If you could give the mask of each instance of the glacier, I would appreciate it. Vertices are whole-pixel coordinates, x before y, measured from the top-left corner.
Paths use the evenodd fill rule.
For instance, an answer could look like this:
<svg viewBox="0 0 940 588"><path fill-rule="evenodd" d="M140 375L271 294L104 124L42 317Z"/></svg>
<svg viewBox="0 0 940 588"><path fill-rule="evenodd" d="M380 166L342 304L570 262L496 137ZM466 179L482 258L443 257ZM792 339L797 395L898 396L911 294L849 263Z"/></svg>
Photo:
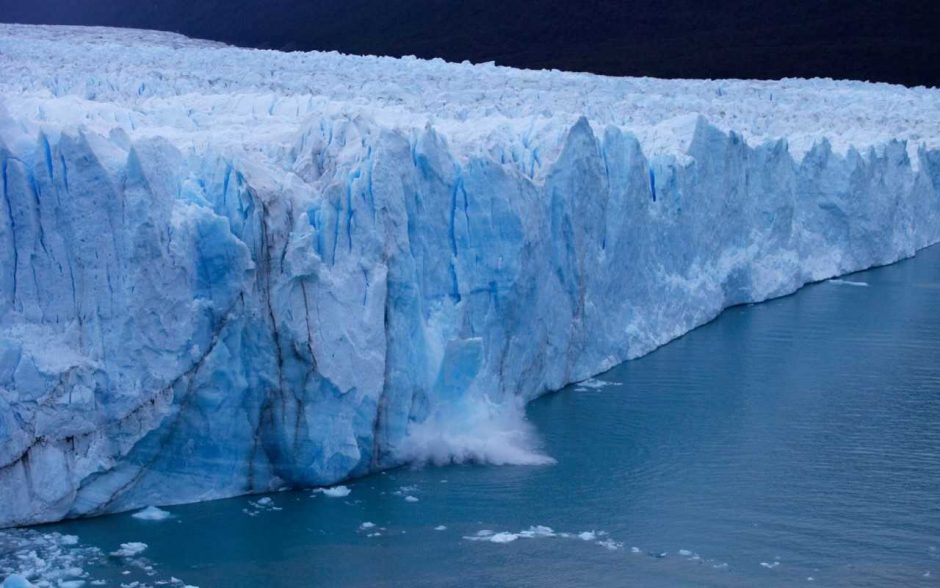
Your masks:
<svg viewBox="0 0 940 588"><path fill-rule="evenodd" d="M547 463L524 419L524 402L649 352L713 318L729 306L787 295L803 285L904 258L940 240L940 90L832 80L733 81L633 79L420 60L238 49L161 32L0 24L0 528L294 487L323 486L409 462Z"/></svg>

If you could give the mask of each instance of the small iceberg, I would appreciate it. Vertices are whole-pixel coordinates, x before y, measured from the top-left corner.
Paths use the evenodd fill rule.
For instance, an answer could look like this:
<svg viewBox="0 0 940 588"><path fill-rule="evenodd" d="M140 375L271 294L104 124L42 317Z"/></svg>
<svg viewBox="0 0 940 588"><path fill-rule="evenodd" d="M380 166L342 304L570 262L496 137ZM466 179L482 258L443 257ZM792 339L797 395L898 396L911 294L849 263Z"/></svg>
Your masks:
<svg viewBox="0 0 940 588"><path fill-rule="evenodd" d="M857 287L869 287L869 283L862 281L856 281L834 278L827 281L835 285L839 285Z"/></svg>
<svg viewBox="0 0 940 588"><path fill-rule="evenodd" d="M333 487L325 488L321 488L314 490L314 493L321 493L326 496L334 498L340 498L348 496L351 492L351 489L344 485L339 485Z"/></svg>
<svg viewBox="0 0 940 588"><path fill-rule="evenodd" d="M164 521L172 516L169 512L154 506L149 506L131 515L134 518L139 520L154 521Z"/></svg>

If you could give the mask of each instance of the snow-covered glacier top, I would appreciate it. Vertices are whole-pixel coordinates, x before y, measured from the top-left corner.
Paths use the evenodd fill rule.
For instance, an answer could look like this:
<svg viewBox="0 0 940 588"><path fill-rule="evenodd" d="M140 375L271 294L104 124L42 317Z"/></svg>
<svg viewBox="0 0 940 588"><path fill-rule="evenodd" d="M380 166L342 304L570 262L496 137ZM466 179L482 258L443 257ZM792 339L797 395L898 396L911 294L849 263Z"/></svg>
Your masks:
<svg viewBox="0 0 940 588"><path fill-rule="evenodd" d="M828 80L720 81L633 79L416 60L239 49L158 32L0 25L0 527L298 486L323 485L412 461L546 464L523 419L523 402L650 351L713 318L728 306L784 295L812 281L898 260L940 239L940 90Z"/></svg>
<svg viewBox="0 0 940 588"><path fill-rule="evenodd" d="M794 156L803 155L818 139L827 138L837 153L851 146L861 149L896 139L910 142L912 155L921 143L933 148L940 139L940 90L827 79L764 81L619 78L569 72L520 70L488 64L452 63L436 60L343 55L333 52L290 53L236 48L162 32L100 28L0 25L0 95L17 97L7 108L20 118L65 126L122 127L139 136L159 135L182 143L210 141L269 151L285 144L298 122L313 114L336 113L364 116L396 129L421 128L430 123L460 152L475 153L486 150L540 151L533 169L538 174L541 159L552 159L560 137L583 115L596 129L612 125L637 135L648 157L662 153L685 154L698 114L720 129L734 131L752 145L785 137Z"/></svg>

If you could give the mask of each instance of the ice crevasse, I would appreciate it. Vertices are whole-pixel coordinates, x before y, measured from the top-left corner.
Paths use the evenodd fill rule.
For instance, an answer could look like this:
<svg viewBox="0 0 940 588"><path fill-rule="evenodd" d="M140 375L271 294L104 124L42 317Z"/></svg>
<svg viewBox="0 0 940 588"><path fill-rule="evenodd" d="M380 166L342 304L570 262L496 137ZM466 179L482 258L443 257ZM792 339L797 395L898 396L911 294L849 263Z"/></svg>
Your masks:
<svg viewBox="0 0 940 588"><path fill-rule="evenodd" d="M632 79L416 60L247 50L145 31L0 25L0 497L0 527L300 486L323 485L414 460L542 463L520 413L525 401L650 351L736 305L788 294L806 283L901 259L940 239L940 90L826 80L712 81Z"/></svg>

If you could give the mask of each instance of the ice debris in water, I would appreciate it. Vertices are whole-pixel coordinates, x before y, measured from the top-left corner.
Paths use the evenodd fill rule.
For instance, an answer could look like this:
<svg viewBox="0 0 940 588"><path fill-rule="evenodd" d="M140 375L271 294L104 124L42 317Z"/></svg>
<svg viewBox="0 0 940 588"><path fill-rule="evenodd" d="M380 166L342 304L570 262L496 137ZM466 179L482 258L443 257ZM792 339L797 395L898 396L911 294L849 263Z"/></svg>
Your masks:
<svg viewBox="0 0 940 588"><path fill-rule="evenodd" d="M370 529L375 527L376 526L374 523L370 522L364 522L358 527L362 530Z"/></svg>
<svg viewBox="0 0 940 588"><path fill-rule="evenodd" d="M834 278L827 281L832 284L839 285L858 287L867 287L870 285L866 282L862 281L855 281L844 279L839 279Z"/></svg>
<svg viewBox="0 0 940 588"><path fill-rule="evenodd" d="M493 543L508 543L514 541L519 538L520 535L512 533L504 532L500 532L489 536L488 540Z"/></svg>
<svg viewBox="0 0 940 588"><path fill-rule="evenodd" d="M616 382L611 382L593 378L592 378L576 383L574 389L576 391L586 391L592 389L598 389L617 384Z"/></svg>
<svg viewBox="0 0 940 588"><path fill-rule="evenodd" d="M494 543L507 543L522 539L547 538L575 539L592 542L609 550L622 550L623 544L606 537L607 533L603 531L588 531L576 533L556 532L550 527L542 525L536 525L518 532L496 532L486 529L478 531L475 535L462 537L471 541L484 541Z"/></svg>
<svg viewBox="0 0 940 588"><path fill-rule="evenodd" d="M37 586L42 587L52 586L61 587L77 586L76 582L84 582L90 578L84 568L87 564L97 562L103 558L103 554L99 549L80 545L78 536L56 533L43 533L30 529L12 529L0 532L0 579L6 578L0 586L4 588Z"/></svg>
<svg viewBox="0 0 940 588"><path fill-rule="evenodd" d="M413 503L417 502L420 500L416 497L411 495L408 495L404 497L405 501Z"/></svg>
<svg viewBox="0 0 940 588"><path fill-rule="evenodd" d="M135 519L151 521L160 521L168 519L172 516L169 512L153 506L149 506L131 515Z"/></svg>
<svg viewBox="0 0 940 588"><path fill-rule="evenodd" d="M339 485L334 487L324 488L319 488L314 490L314 494L321 493L327 497L340 498L350 495L351 489L344 485Z"/></svg>
<svg viewBox="0 0 940 588"><path fill-rule="evenodd" d="M447 527L444 525L439 525L433 528L436 531L442 531L447 530Z"/></svg>
<svg viewBox="0 0 940 588"><path fill-rule="evenodd" d="M274 512L284 510L280 507L276 506L272 498L268 497L262 497L255 501L249 501L247 508L243 509L243 512L253 517L263 512Z"/></svg>
<svg viewBox="0 0 940 588"><path fill-rule="evenodd" d="M141 542L129 542L121 544L119 549L110 553L111 556L118 557L133 557L140 554L148 548L148 544Z"/></svg>

